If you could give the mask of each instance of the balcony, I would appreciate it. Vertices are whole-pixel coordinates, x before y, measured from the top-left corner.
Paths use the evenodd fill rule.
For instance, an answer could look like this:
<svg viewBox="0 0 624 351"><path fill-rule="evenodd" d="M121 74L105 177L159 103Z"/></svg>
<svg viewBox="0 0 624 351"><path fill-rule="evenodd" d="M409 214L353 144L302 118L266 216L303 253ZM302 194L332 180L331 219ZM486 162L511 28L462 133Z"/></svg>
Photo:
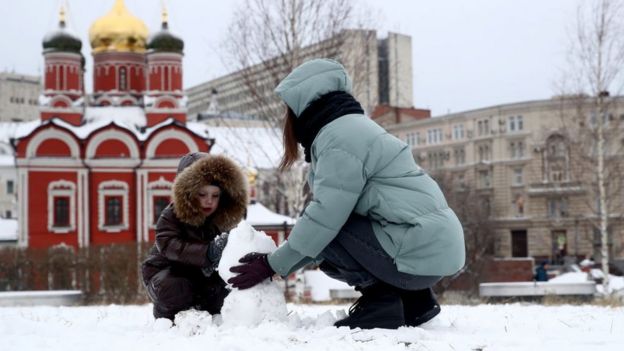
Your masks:
<svg viewBox="0 0 624 351"><path fill-rule="evenodd" d="M563 195L580 194L584 192L581 182L576 181L574 182L554 182L536 183L530 184L528 191L529 196L540 196L559 195Z"/></svg>

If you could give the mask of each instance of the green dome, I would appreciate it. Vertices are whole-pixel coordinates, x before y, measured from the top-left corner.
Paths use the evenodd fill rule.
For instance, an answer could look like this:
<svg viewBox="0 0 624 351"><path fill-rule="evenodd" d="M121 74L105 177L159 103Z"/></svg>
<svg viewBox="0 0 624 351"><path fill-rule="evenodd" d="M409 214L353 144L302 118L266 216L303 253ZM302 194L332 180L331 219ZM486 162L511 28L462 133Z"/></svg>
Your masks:
<svg viewBox="0 0 624 351"><path fill-rule="evenodd" d="M59 24L59 28L56 30L47 34L44 38L42 44L44 52L58 51L62 52L66 52L81 53L82 43L80 39L67 31L65 28L65 22L61 21Z"/></svg>
<svg viewBox="0 0 624 351"><path fill-rule="evenodd" d="M155 33L148 39L147 48L149 51L160 52L171 52L182 53L184 48L184 41L180 38L174 35L168 30L168 26L166 22L164 22L161 30Z"/></svg>

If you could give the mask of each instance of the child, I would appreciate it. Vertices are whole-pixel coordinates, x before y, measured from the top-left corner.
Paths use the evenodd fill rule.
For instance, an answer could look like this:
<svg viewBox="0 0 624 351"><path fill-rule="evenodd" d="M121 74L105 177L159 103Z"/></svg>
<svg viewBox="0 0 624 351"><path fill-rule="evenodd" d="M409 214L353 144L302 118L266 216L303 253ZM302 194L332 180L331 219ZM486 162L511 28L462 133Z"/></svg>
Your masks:
<svg viewBox="0 0 624 351"><path fill-rule="evenodd" d="M156 226L156 242L142 266L143 281L149 296L154 305L153 312L155 318L167 318L173 321L176 313L191 308L207 311L212 314L218 314L228 293L224 282L215 271L227 239L227 234L220 235L236 226L244 217L248 201L246 180L242 171L234 162L223 156L216 156L198 152L185 155L179 162L176 178L173 187L173 202L162 211Z"/></svg>

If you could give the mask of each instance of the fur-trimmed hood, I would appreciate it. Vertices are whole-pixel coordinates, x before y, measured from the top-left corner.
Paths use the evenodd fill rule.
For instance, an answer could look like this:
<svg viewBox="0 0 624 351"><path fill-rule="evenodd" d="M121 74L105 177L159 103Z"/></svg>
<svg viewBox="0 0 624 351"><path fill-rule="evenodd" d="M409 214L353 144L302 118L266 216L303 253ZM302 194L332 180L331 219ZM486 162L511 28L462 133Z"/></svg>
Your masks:
<svg viewBox="0 0 624 351"><path fill-rule="evenodd" d="M224 156L208 154L194 161L191 165L183 169L176 177L173 187L173 204L175 215L183 222L197 227L204 223L205 217L195 196L204 185L217 185L221 190L221 196L218 208L211 216L213 223L222 231L228 231L234 227L244 218L248 202L248 187L246 178L242 170L235 162Z"/></svg>

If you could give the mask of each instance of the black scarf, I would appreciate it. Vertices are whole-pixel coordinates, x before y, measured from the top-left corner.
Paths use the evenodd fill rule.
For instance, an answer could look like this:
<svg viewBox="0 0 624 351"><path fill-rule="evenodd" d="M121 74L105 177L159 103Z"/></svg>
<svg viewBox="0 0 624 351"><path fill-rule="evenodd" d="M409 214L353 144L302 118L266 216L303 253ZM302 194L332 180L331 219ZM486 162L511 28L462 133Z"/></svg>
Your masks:
<svg viewBox="0 0 624 351"><path fill-rule="evenodd" d="M305 161L311 163L311 146L317 134L323 127L336 119L349 114L363 114L364 112L359 102L357 102L353 96L343 91L335 91L326 94L315 100L296 118L294 125L295 137L297 141L303 146L305 155Z"/></svg>

